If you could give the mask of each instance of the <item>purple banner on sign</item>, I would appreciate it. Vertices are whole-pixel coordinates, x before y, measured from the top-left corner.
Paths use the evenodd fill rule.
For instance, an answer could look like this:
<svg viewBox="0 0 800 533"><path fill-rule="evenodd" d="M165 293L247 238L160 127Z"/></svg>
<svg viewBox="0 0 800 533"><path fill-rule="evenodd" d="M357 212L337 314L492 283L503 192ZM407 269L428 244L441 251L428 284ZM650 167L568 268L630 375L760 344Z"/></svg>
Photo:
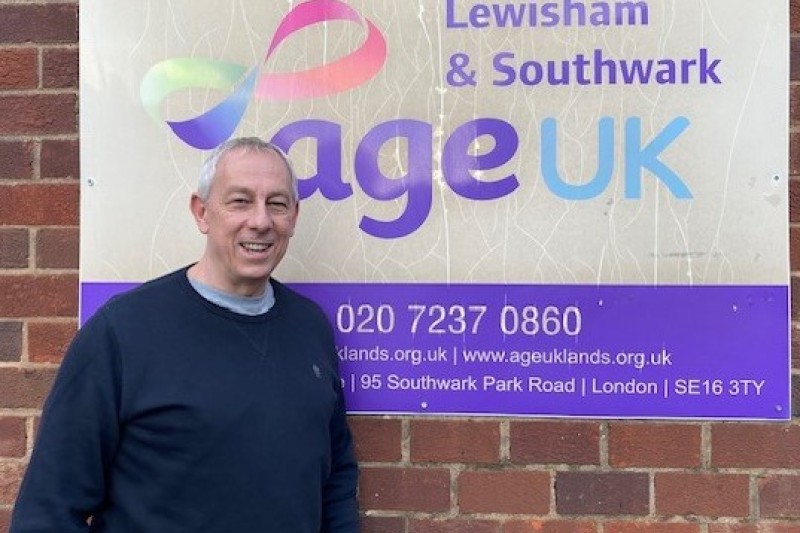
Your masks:
<svg viewBox="0 0 800 533"><path fill-rule="evenodd" d="M297 284L291 287L319 302L330 318L337 335L337 349L350 413L393 413L585 417L787 420L791 417L788 286L653 286L376 284ZM82 323L109 295L127 289L131 284L83 284L82 289Z"/></svg>

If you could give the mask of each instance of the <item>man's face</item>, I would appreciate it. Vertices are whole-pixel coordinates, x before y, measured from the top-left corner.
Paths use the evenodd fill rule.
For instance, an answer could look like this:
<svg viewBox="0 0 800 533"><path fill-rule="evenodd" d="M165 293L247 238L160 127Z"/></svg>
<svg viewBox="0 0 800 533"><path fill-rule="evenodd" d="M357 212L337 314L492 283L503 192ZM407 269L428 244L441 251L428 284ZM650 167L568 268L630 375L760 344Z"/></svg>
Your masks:
<svg viewBox="0 0 800 533"><path fill-rule="evenodd" d="M297 220L298 204L294 199L289 171L280 157L275 152L235 150L224 155L218 163L216 176L213 181L206 202L195 195L191 201L191 208L198 227L207 237L206 250L199 264L202 281L219 290L244 296L254 296L262 293L269 277L285 254Z"/></svg>

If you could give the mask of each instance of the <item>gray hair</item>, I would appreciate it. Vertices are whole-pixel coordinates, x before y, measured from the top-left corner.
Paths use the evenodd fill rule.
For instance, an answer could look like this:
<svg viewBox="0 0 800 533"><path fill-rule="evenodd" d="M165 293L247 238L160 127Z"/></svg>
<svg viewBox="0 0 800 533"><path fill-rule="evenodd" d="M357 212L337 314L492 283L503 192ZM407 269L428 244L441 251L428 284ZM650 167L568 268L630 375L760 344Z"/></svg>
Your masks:
<svg viewBox="0 0 800 533"><path fill-rule="evenodd" d="M218 163L224 155L237 150L259 152L275 152L286 166L290 176L293 199L296 203L299 198L298 183L297 178L290 161L285 152L275 144L263 140L257 137L240 137L231 139L218 146L208 157L202 166L198 184L197 195L204 201L208 200L210 189L217 172Z"/></svg>

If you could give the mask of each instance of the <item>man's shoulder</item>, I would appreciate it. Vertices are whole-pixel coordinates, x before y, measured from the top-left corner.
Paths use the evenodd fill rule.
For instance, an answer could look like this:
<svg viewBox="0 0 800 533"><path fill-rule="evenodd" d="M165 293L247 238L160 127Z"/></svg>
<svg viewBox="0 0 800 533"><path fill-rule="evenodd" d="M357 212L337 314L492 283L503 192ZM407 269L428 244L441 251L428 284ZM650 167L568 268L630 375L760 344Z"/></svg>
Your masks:
<svg viewBox="0 0 800 533"><path fill-rule="evenodd" d="M314 318L325 319L324 313L321 307L317 302L286 285L272 278L271 280L275 293L276 302L281 308L291 312L304 314L309 318Z"/></svg>
<svg viewBox="0 0 800 533"><path fill-rule="evenodd" d="M186 276L186 268L182 268L145 282L129 290L114 296L104 306L105 312L124 312L125 310L146 308L157 309L174 301L177 295L182 294L182 278Z"/></svg>
<svg viewBox="0 0 800 533"><path fill-rule="evenodd" d="M317 305L313 301L282 282L274 278L270 278L270 282L275 292L276 300L279 296L288 301L305 305Z"/></svg>

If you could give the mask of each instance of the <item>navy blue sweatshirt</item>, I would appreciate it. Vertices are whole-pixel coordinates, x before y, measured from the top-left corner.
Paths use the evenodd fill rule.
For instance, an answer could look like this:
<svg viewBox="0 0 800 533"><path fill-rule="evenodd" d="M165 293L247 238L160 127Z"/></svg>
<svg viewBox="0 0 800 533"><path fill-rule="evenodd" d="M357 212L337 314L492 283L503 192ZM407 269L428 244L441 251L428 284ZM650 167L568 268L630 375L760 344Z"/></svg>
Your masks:
<svg viewBox="0 0 800 533"><path fill-rule="evenodd" d="M346 419L331 327L318 306L273 280L276 303L267 314L252 317L236 314L206 301L190 286L184 269L152 281L111 301L80 329L69 349L44 408L39 434L12 516L11 533L65 533L76 532L129 533L357 533L358 527L356 496L357 469Z"/></svg>

